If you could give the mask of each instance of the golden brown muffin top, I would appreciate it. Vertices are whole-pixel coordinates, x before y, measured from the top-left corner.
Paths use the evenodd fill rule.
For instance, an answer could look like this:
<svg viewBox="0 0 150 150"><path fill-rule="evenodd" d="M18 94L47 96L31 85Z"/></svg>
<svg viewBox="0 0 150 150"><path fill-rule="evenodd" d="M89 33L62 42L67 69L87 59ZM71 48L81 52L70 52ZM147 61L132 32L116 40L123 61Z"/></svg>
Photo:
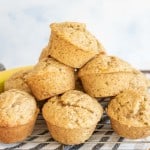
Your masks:
<svg viewBox="0 0 150 150"><path fill-rule="evenodd" d="M33 69L29 69L27 70L21 70L15 73L11 76L10 77L9 79L5 81L4 85L4 89L6 90L15 89L22 90L26 92L31 93L31 91L26 82L25 81L25 76Z"/></svg>
<svg viewBox="0 0 150 150"><path fill-rule="evenodd" d="M103 111L102 107L101 106L97 101L97 100L84 93L80 91L75 90L71 90L60 96L54 97L50 99L49 100L44 106L42 111L43 113L44 118L50 123L57 126L65 128L84 128L89 127L96 124L99 120L102 115Z"/></svg>
<svg viewBox="0 0 150 150"><path fill-rule="evenodd" d="M113 99L110 102L108 106L107 112L110 117L118 121L123 124L130 126L139 127L146 126L150 126L150 95L146 94L148 93L137 91L131 90L127 90L121 93Z"/></svg>
<svg viewBox="0 0 150 150"><path fill-rule="evenodd" d="M3 127L14 127L19 125L23 125L27 123L31 120L32 120L37 110L36 102L34 98L29 94L23 91L15 90L17 89L13 89L11 90L3 92L5 93L0 94L0 126Z"/></svg>
<svg viewBox="0 0 150 150"><path fill-rule="evenodd" d="M98 55L90 61L84 66L83 65L83 69L82 67L79 72L79 76L82 76L86 74L86 75L91 74L107 73L122 72L136 72L134 73L138 72L134 69L133 69L131 65L125 61L119 58L114 56L111 56L100 54Z"/></svg>
<svg viewBox="0 0 150 150"><path fill-rule="evenodd" d="M98 53L99 53L100 45L96 38L88 31L86 29L86 25L82 23L72 22L64 22L60 23L53 23L50 25L52 32L56 33L59 36L71 43L80 49L84 50L85 51L92 51L90 52L94 51Z"/></svg>

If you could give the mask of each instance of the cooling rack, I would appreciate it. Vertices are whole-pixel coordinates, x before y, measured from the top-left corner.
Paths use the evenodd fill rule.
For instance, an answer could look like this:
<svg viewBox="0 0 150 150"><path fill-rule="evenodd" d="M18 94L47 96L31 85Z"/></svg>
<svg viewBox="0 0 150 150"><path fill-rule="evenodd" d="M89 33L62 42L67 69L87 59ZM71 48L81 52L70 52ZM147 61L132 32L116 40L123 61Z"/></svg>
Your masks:
<svg viewBox="0 0 150 150"><path fill-rule="evenodd" d="M48 131L46 124L42 116L42 114L39 114L36 123L33 133L25 140L19 143L11 144L4 144L0 143L0 149L9 150L17 149L40 150L44 149L53 150L150 150L150 137L144 138L145 139L132 140L124 138L119 136L112 130L108 116L104 113L100 122L98 123L96 128L92 136L85 143L77 145L72 145L70 146L61 144L57 142L53 139ZM106 107L109 100L109 98L105 98L100 101L104 108ZM145 73L148 78L150 78L150 70L144 70L143 72Z"/></svg>

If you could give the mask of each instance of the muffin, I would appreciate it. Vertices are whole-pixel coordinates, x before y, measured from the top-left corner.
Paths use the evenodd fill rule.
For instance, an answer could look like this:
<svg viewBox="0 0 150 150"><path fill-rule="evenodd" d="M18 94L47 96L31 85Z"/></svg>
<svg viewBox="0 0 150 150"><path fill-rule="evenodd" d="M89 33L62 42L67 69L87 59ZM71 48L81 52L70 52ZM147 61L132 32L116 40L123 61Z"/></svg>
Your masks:
<svg viewBox="0 0 150 150"><path fill-rule="evenodd" d="M38 112L38 108L37 108L35 99L29 94L23 91L22 91L14 89L11 90L3 92L5 93L0 94L0 142L7 143L11 143L18 142L23 140L32 133L33 128L37 117Z"/></svg>
<svg viewBox="0 0 150 150"><path fill-rule="evenodd" d="M143 94L142 92L131 90L125 90L125 91L116 96L114 99L112 99L108 105L107 113L110 118L112 126L112 127L116 133L123 137L128 138L134 139L141 138L148 136L150 136L150 95L146 94Z"/></svg>
<svg viewBox="0 0 150 150"><path fill-rule="evenodd" d="M48 47L46 45L45 49L44 47L40 55L39 60L39 61L43 59L44 58L50 57L49 56L48 51Z"/></svg>
<svg viewBox="0 0 150 150"><path fill-rule="evenodd" d="M15 89L22 90L26 92L31 93L31 91L25 80L25 76L33 69L29 68L31 69L23 70L25 69L18 71L11 76L5 81L4 86L4 90L6 91L11 89Z"/></svg>
<svg viewBox="0 0 150 150"><path fill-rule="evenodd" d="M133 68L131 65L117 57L105 55L99 55L93 59L86 64L85 66L80 69L78 75L82 82L85 91L90 95L94 97L105 97L114 96L118 94L122 91L126 89L137 89L146 90L147 88L147 80L143 74L139 71Z"/></svg>
<svg viewBox="0 0 150 150"><path fill-rule="evenodd" d="M49 45L48 44L49 53L52 57L65 64L74 68L80 68L92 58L97 54L102 52L103 53L104 53L104 49L103 47L98 41L90 32L86 30L86 28L85 24L81 23L73 22L65 22L61 23L54 23L50 25L51 29L51 33Z"/></svg>
<svg viewBox="0 0 150 150"><path fill-rule="evenodd" d="M102 107L101 106L97 101L97 100L80 91L75 90L71 90L62 95L54 97L50 99L49 100L44 106L42 110L43 114L43 116L45 119L47 123L48 128L53 138L59 142L67 145L78 144L82 143L89 138L92 134L96 126L102 115L103 111Z"/></svg>
<svg viewBox="0 0 150 150"><path fill-rule="evenodd" d="M37 99L38 100L44 100L56 95L64 93L64 92L75 88L75 82L74 73L74 69L63 64L59 62L52 58L45 58L47 59L43 59L38 63L37 63L33 69L26 77L26 81L32 92Z"/></svg>

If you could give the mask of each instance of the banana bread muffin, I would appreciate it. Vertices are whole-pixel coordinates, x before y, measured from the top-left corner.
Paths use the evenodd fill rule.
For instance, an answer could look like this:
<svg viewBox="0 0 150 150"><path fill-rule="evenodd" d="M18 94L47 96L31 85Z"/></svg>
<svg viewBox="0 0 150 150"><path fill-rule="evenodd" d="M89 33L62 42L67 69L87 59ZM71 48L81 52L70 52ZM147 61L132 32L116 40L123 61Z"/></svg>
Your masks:
<svg viewBox="0 0 150 150"><path fill-rule="evenodd" d="M61 96L57 96L52 98L44 105L43 110L43 115L47 123L48 128L53 138L61 143L69 145L74 144L78 144L82 143L89 138L92 134L96 126L102 115L103 111L102 107L101 106L97 101L97 100L80 91L74 90L70 90Z"/></svg>
<svg viewBox="0 0 150 150"><path fill-rule="evenodd" d="M65 22L61 23L54 23L50 25L51 29L51 34L50 41L48 46L49 50L49 54L56 59L65 64L74 68L80 68L87 62L97 54L101 52L104 53L104 49L103 47L98 41L90 32L86 30L86 28L85 24L81 23L73 22Z"/></svg>
<svg viewBox="0 0 150 150"><path fill-rule="evenodd" d="M29 87L25 81L25 76L33 69L29 69L25 70L27 69L23 70L25 69L21 70L15 73L6 80L4 84L4 90L7 91L5 90L15 89L22 90L26 92L31 93L31 91Z"/></svg>
<svg viewBox="0 0 150 150"><path fill-rule="evenodd" d="M141 89L146 90L147 88L147 80L143 74L132 67L131 65L124 61L118 58L113 56L103 55L99 55L87 63L84 67L80 69L78 74L82 82L85 91L90 95L94 97L105 97L114 96L118 94L122 91L129 88L134 89Z"/></svg>
<svg viewBox="0 0 150 150"><path fill-rule="evenodd" d="M17 89L11 89L13 90L5 91L5 92L0 94L0 141L4 143L12 143L24 140L25 138L31 134L37 117L38 112L38 108L37 108L35 99L29 94L23 91L15 90Z"/></svg>
<svg viewBox="0 0 150 150"><path fill-rule="evenodd" d="M26 76L26 80L28 85L37 99L38 100L44 100L56 95L63 93L66 91L70 90L75 88L75 82L74 73L74 69L63 64L59 62L52 58L45 58L47 59L43 59L38 63L37 63L31 72Z"/></svg>
<svg viewBox="0 0 150 150"><path fill-rule="evenodd" d="M150 136L150 95L146 94L143 94L142 92L131 90L126 90L118 95L113 99L112 99L108 105L107 113L110 118L112 126L112 127L116 133L117 133L121 136L128 138L134 138L132 139L142 138L148 136Z"/></svg>

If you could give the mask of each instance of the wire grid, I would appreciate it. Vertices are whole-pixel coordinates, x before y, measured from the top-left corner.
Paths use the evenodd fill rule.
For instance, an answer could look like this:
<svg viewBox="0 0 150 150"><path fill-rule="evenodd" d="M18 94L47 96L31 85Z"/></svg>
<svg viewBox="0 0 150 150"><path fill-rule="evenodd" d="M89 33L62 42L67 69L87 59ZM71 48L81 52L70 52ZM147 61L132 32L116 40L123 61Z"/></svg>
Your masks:
<svg viewBox="0 0 150 150"><path fill-rule="evenodd" d="M96 128L92 136L84 143L77 145L64 145L57 142L52 138L48 130L45 122L43 118L41 112L38 116L34 130L32 134L27 139L20 143L10 144L0 144L0 149L8 150L17 149L22 149L39 150L43 149L54 150L81 150L101 150L99 149L106 150L150 150L150 137L149 137L142 139L132 140L126 139L117 135L112 129L110 123L110 121L108 117L105 112L104 113L100 122L98 123ZM100 100L100 102L103 106L104 108L108 105L109 98L105 98ZM150 71L144 71L144 72L149 79L150 76Z"/></svg>

